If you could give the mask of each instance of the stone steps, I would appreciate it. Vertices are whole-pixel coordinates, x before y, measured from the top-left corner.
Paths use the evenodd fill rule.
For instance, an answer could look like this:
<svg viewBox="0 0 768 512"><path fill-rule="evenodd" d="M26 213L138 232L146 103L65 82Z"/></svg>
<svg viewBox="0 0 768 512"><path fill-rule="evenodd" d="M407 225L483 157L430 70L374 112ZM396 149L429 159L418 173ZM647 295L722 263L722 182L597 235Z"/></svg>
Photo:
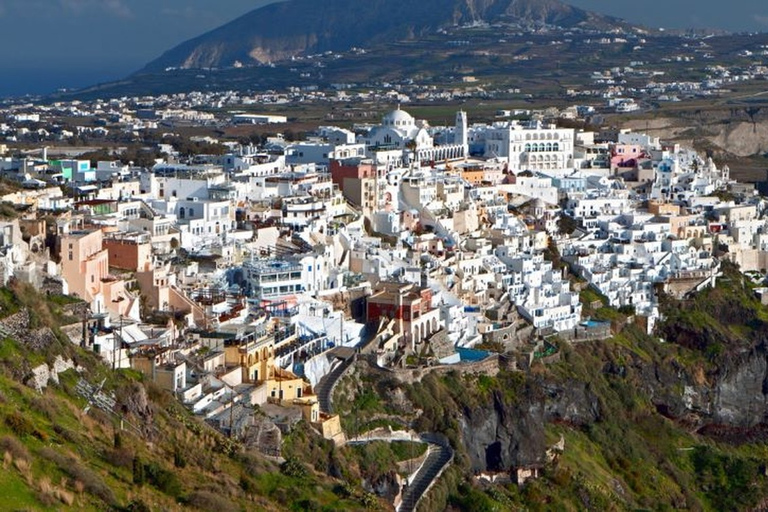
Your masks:
<svg viewBox="0 0 768 512"><path fill-rule="evenodd" d="M402 503L397 507L397 512L411 512L415 510L418 503L441 473L446 466L450 463L453 458L453 451L449 446L441 444L430 444L430 451L426 460L422 467L420 468L412 482L404 492ZM431 442L426 435L422 437L429 442Z"/></svg>

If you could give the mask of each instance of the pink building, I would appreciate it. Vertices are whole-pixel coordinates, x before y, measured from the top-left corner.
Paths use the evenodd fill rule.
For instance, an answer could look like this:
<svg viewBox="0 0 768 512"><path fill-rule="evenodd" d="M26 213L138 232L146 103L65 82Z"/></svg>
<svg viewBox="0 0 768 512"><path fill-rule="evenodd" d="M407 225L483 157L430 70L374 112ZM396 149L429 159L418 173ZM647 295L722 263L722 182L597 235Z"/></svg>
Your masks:
<svg viewBox="0 0 768 512"><path fill-rule="evenodd" d="M639 158L647 158L644 148L640 145L626 144L615 144L611 150L611 169L622 168L633 168L637 166Z"/></svg>
<svg viewBox="0 0 768 512"><path fill-rule="evenodd" d="M103 236L102 231L97 229L92 231L74 231L62 236L61 243L61 266L62 276L67 283L69 294L78 296L90 304L92 311L96 312L105 310L116 315L121 315L138 319L138 301L125 288L125 282L109 274L109 258L108 251L103 248Z"/></svg>

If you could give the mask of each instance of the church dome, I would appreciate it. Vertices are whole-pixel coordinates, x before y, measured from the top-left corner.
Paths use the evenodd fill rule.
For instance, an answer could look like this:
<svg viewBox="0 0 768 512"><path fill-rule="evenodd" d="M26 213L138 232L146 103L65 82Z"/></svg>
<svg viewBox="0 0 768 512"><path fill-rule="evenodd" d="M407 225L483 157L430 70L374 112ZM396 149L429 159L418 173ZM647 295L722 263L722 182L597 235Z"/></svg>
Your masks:
<svg viewBox="0 0 768 512"><path fill-rule="evenodd" d="M401 127L407 127L414 126L415 122L414 118L411 115L404 111L398 106L398 108L384 116L383 121L384 126L392 126L396 128Z"/></svg>

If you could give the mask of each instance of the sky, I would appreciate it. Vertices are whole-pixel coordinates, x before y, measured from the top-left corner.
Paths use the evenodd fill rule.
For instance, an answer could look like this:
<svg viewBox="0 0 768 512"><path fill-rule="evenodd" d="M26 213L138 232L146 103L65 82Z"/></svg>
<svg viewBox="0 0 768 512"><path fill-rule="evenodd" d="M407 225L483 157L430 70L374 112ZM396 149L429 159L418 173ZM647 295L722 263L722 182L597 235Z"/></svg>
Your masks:
<svg viewBox="0 0 768 512"><path fill-rule="evenodd" d="M47 93L63 87L81 87L121 78L135 72L167 50L188 39L215 28L269 2L265 0L0 0L0 96Z"/></svg>
<svg viewBox="0 0 768 512"><path fill-rule="evenodd" d="M645 0L641 2L626 0L563 0L567 3L585 9L622 18L652 27L675 28L716 28L734 31L768 31L768 3L764 0L732 0L725 2L718 0Z"/></svg>
<svg viewBox="0 0 768 512"><path fill-rule="evenodd" d="M47 93L62 87L82 87L127 76L175 45L219 26L264 4L270 0L0 0L0 96ZM768 3L764 0L731 0L724 9L723 3L715 0L646 0L640 4L626 0L569 0L573 5L639 22L651 26L670 28L710 27L732 30L768 30Z"/></svg>

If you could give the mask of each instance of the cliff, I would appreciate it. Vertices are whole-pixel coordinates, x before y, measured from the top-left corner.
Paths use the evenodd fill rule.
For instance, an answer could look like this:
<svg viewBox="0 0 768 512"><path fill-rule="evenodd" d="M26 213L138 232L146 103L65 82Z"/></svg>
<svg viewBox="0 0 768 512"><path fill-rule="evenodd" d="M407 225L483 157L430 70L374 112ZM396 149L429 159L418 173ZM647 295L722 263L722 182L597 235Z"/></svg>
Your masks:
<svg viewBox="0 0 768 512"><path fill-rule="evenodd" d="M356 385L348 383L342 391L359 424L364 425L370 413L381 421L389 414L408 419L416 430L444 433L456 450L456 464L427 497L425 510L499 508L597 509L604 510L681 508L699 510L742 510L760 506L768 496L768 481L763 470L768 424L768 309L753 297L751 284L727 263L721 285L682 302L662 296L662 307L667 317L653 338L631 325L610 339L573 344L559 342L561 359L546 366L536 362L527 373L502 370L496 375L445 373L427 374L418 382L403 383L360 367ZM493 485L474 478L481 472L517 474L517 469L540 476L519 487ZM373 390L381 399L376 405L370 401Z"/></svg>

